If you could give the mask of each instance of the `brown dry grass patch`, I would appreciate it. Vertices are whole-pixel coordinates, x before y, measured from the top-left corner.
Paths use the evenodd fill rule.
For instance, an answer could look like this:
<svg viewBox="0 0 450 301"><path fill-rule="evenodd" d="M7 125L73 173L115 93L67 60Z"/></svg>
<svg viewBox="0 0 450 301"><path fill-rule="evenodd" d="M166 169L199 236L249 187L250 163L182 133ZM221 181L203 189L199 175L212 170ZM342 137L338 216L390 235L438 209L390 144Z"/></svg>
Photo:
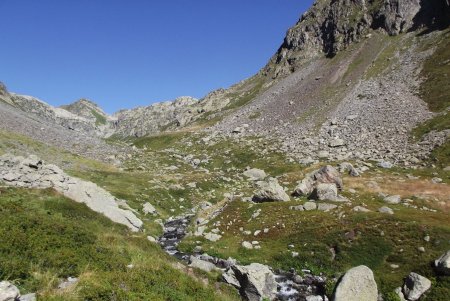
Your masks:
<svg viewBox="0 0 450 301"><path fill-rule="evenodd" d="M419 179L405 179L400 177L383 175L383 177L358 177L360 178L348 177L345 178L345 186L351 188L366 192L375 193L383 192L392 195L399 195L403 198L410 198L414 196L432 201L436 201L435 205L450 212L450 186L446 184L437 184L433 183L429 180ZM369 182L376 182L379 187L371 187Z"/></svg>

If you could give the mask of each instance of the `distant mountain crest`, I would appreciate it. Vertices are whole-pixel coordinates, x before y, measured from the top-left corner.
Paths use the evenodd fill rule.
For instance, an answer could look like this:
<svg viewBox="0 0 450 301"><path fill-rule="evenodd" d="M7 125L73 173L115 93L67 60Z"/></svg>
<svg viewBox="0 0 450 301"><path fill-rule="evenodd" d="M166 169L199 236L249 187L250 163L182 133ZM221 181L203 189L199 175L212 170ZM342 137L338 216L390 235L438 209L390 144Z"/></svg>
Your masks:
<svg viewBox="0 0 450 301"><path fill-rule="evenodd" d="M97 104L90 100L86 99L81 99L71 104L62 106L60 108L64 109L78 116L85 118L94 122L98 126L107 124L109 120L114 119L104 112Z"/></svg>

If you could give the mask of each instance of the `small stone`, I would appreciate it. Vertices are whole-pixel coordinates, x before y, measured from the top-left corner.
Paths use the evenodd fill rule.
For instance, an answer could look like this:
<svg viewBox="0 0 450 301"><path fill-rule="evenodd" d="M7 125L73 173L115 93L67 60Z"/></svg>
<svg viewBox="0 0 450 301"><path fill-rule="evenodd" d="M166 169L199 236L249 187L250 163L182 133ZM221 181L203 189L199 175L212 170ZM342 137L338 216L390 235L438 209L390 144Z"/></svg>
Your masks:
<svg viewBox="0 0 450 301"><path fill-rule="evenodd" d="M317 206L317 204L313 202L305 202L307 203L303 204L304 209L307 211L316 210Z"/></svg>
<svg viewBox="0 0 450 301"><path fill-rule="evenodd" d="M335 147L341 147L346 145L345 141L342 139L334 139L330 141L329 146L334 148Z"/></svg>
<svg viewBox="0 0 450 301"><path fill-rule="evenodd" d="M378 162L378 166L382 168L389 169L393 167L393 164L389 162L383 161L379 163Z"/></svg>
<svg viewBox="0 0 450 301"><path fill-rule="evenodd" d="M399 204L401 201L401 196L399 195L390 195L392 196L387 196L383 199L384 201L385 202L389 204Z"/></svg>
<svg viewBox="0 0 450 301"><path fill-rule="evenodd" d="M425 248L423 247L418 247L418 251L422 253L426 252L425 251Z"/></svg>
<svg viewBox="0 0 450 301"><path fill-rule="evenodd" d="M319 203L318 206L318 210L321 211L327 212L336 208L337 208L337 205L325 203Z"/></svg>
<svg viewBox="0 0 450 301"><path fill-rule="evenodd" d="M386 206L384 206L380 208L377 210L381 213L383 213L393 215L394 213L394 211L390 208Z"/></svg>
<svg viewBox="0 0 450 301"><path fill-rule="evenodd" d="M242 241L242 245L241 243L242 247L244 247L246 249L253 249L253 247L252 243L248 242L249 241L244 241L243 243Z"/></svg>
<svg viewBox="0 0 450 301"><path fill-rule="evenodd" d="M205 239L206 239L210 241L215 242L219 240L222 236L218 234L210 233L208 233L204 235Z"/></svg>
<svg viewBox="0 0 450 301"><path fill-rule="evenodd" d="M355 206L352 210L352 211L357 212L370 212L370 210L364 207L360 206Z"/></svg>
<svg viewBox="0 0 450 301"><path fill-rule="evenodd" d="M151 242L155 243L158 241L152 236L147 236L147 240L149 240Z"/></svg>
<svg viewBox="0 0 450 301"><path fill-rule="evenodd" d="M444 182L443 181L441 178L435 177L431 179L432 183L437 184Z"/></svg>
<svg viewBox="0 0 450 301"><path fill-rule="evenodd" d="M34 293L29 293L31 294L22 295L19 300L20 301L34 301L38 300L36 298L36 294Z"/></svg>

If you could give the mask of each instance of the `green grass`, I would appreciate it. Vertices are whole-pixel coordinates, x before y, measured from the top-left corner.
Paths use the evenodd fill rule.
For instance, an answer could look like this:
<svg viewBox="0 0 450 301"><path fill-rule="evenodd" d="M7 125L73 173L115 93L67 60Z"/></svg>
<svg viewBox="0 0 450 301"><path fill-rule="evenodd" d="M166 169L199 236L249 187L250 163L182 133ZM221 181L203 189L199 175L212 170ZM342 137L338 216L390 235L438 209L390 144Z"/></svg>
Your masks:
<svg viewBox="0 0 450 301"><path fill-rule="evenodd" d="M447 141L442 145L434 149L431 154L432 161L436 162L439 166L444 168L448 166L450 166L450 141L448 138Z"/></svg>
<svg viewBox="0 0 450 301"><path fill-rule="evenodd" d="M368 214L351 212L351 207L343 207L344 218L338 218L336 214L315 211L307 212L292 211L287 208L300 203L294 201L286 203L270 203L251 206L247 203L237 201L230 204L221 215L211 222L221 221L222 226L218 228L226 234L215 244L196 237L187 238L180 247L185 250L191 250L200 241L203 248L209 255L217 255L223 258L233 257L245 264L256 262L267 264L275 268L288 269L310 269L315 273L324 273L329 276L340 275L351 267L363 264L373 269L381 292L386 294L402 284L403 279L409 272L414 271L431 278L435 276L429 264L450 247L450 226L446 212L430 213L407 208L400 205L391 207L397 212L394 216L380 214L375 211L384 204L376 195L360 194L354 198L354 206L364 203L374 212ZM256 240L260 242L262 250L247 250L240 246L243 240L251 241ZM266 228L270 229L268 234L261 234L257 237L244 235L239 231L240 226L252 232ZM442 295L446 287L439 281L440 285L433 289L436 295ZM261 209L261 215L256 219L249 221L251 214L257 209ZM427 251L423 254L417 251L418 246L424 246ZM423 237L428 234L433 239L429 242L424 242ZM332 261L330 247L336 251L336 257ZM400 268L395 270L390 267L390 263L399 264ZM292 258L291 251L299 252L299 257ZM295 245L292 250L287 247L291 244ZM380 235L383 230L384 236ZM234 222L229 226L230 221Z"/></svg>
<svg viewBox="0 0 450 301"><path fill-rule="evenodd" d="M37 292L41 300L196 300L238 300L234 294L229 293L227 288L208 286L181 271L174 268L172 259L161 250L159 246L146 240L145 234L131 234L123 227L113 223L101 215L93 212L84 205L69 200L50 190L30 190L11 188L0 188L0 195L0 250L0 279L11 280L20 287L22 293ZM68 276L80 277L80 282L75 288L64 292L54 290L59 280ZM133 268L127 268L128 264L133 264Z"/></svg>
<svg viewBox="0 0 450 301"><path fill-rule="evenodd" d="M188 134L181 132L174 132L172 133L166 133L155 135L139 138L129 140L137 147L141 148L146 147L156 151L168 148L172 145L177 142Z"/></svg>
<svg viewBox="0 0 450 301"><path fill-rule="evenodd" d="M442 111L450 106L450 31L446 30L437 40L430 41L430 45L424 47L436 47L435 51L425 62L421 74L425 79L421 86L420 93L422 98L428 103L429 107L432 111Z"/></svg>
<svg viewBox="0 0 450 301"><path fill-rule="evenodd" d="M397 63L398 59L396 59L395 54L399 51L401 47L405 42L404 35L392 36L394 37L387 36L381 37L380 45L386 45L380 52L376 58L366 72L365 77L369 79L374 78L381 75L385 70Z"/></svg>
<svg viewBox="0 0 450 301"><path fill-rule="evenodd" d="M413 129L412 134L414 140L419 141L424 135L429 133L432 131L441 131L445 130L450 129L450 112L445 112L445 113L437 115L437 116L419 125L415 128Z"/></svg>
<svg viewBox="0 0 450 301"><path fill-rule="evenodd" d="M92 108L91 113L96 119L96 123L97 127L99 125L105 125L107 122L106 118L93 109Z"/></svg>
<svg viewBox="0 0 450 301"><path fill-rule="evenodd" d="M416 141L420 141L423 136L433 131L440 132L438 131L450 130L450 112L446 112L441 114L419 125L413 129L412 134L412 139ZM450 141L448 138L445 143L440 146L435 148L432 152L430 158L432 162L437 163L441 167L450 166Z"/></svg>
<svg viewBox="0 0 450 301"><path fill-rule="evenodd" d="M262 92L264 83L264 79L259 76L260 75L255 75L254 77L248 80L247 84L250 88L239 93L231 94L230 96L232 100L230 102L223 110L233 110L241 107L245 105L255 98L258 95Z"/></svg>

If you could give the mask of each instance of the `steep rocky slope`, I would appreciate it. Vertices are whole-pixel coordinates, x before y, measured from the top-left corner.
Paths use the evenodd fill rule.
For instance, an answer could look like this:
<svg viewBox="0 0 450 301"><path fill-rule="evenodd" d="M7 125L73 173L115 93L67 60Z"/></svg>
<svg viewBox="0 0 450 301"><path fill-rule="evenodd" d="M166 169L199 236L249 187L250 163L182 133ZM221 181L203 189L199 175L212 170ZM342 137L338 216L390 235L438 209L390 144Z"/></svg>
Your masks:
<svg viewBox="0 0 450 301"><path fill-rule="evenodd" d="M331 57L351 44L360 41L373 30L380 29L391 36L417 29L424 26L431 28L445 28L449 23L448 19L449 15L448 2L437 0L430 1L410 0L393 0L389 1L377 0L335 1L320 0L315 2L310 10L304 13L296 25L289 30L282 45L263 71L272 73L274 77L287 74L296 70L304 61L324 54Z"/></svg>
<svg viewBox="0 0 450 301"><path fill-rule="evenodd" d="M358 158L395 161L410 164L418 163L418 159L425 158L435 146L444 143L449 134L447 130L431 133L420 143L412 142L409 137L411 130L417 125L434 116L427 107L427 103L418 95L423 79L420 72L425 61L432 56L438 47L450 38L443 17L450 12L450 6L443 2L395 1L388 2L374 1L317 1L313 6L288 33L282 46L262 72L269 77L276 78L275 83L245 106L225 118L212 129L214 133L271 136L280 140L285 150L303 162L313 162L319 158L337 160L349 158Z"/></svg>
<svg viewBox="0 0 450 301"><path fill-rule="evenodd" d="M42 103L33 101L33 98L20 97L12 95L13 100L12 105L4 102L0 102L0 130L9 133L16 133L51 146L61 148L74 154L110 162L116 162L116 155L121 154L126 152L126 146L108 144L90 131L78 130L71 129L69 127L80 124L85 127L86 123L80 122L81 118L62 109L59 110L64 113L63 118L58 118L56 112L50 107ZM24 105L30 101L37 106L27 106L25 111L18 108L16 102L19 97L22 102L19 102ZM67 119L66 115L70 116Z"/></svg>

